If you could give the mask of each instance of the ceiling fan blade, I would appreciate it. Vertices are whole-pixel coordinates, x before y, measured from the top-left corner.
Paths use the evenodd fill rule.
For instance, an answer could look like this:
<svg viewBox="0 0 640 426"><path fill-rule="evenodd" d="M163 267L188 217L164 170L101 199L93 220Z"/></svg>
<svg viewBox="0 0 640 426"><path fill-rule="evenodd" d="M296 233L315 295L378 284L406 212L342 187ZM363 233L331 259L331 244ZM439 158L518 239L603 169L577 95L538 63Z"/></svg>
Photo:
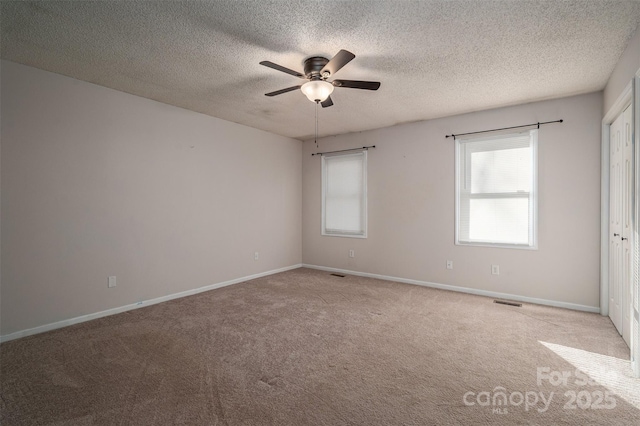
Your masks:
<svg viewBox="0 0 640 426"><path fill-rule="evenodd" d="M335 87L342 87L360 89L373 90L377 90L380 86L380 82L367 81L345 80L335 80L331 82Z"/></svg>
<svg viewBox="0 0 640 426"><path fill-rule="evenodd" d="M333 105L333 102L330 96L324 101L320 103L323 108L325 108L329 107Z"/></svg>
<svg viewBox="0 0 640 426"><path fill-rule="evenodd" d="M258 64L280 71L300 78L304 78L306 77L302 74L298 72L282 66L269 61L263 61Z"/></svg>
<svg viewBox="0 0 640 426"><path fill-rule="evenodd" d="M298 86L294 86L283 89L268 93L265 94L265 96L269 96L270 97L278 95L292 91L298 89L300 89L301 86L299 84Z"/></svg>
<svg viewBox="0 0 640 426"><path fill-rule="evenodd" d="M333 75L353 59L356 58L354 54L348 51L344 50L340 50L323 68L320 73L322 75L326 71Z"/></svg>

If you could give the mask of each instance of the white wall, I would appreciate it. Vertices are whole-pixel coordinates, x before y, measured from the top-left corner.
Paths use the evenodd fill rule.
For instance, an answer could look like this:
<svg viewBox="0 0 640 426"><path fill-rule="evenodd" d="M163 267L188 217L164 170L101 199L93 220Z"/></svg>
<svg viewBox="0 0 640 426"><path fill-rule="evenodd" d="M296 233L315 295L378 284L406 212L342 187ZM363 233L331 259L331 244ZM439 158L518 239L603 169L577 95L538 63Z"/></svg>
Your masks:
<svg viewBox="0 0 640 426"><path fill-rule="evenodd" d="M1 74L2 200L1 225L2 285L0 334L4 335L87 314L297 264L301 262L301 142L33 68L3 61ZM107 289L107 276L117 275L117 288ZM254 251L260 251L260 261L253 260Z"/></svg>
<svg viewBox="0 0 640 426"><path fill-rule="evenodd" d="M388 128L320 139L319 152L374 145L368 156L368 239L362 239L321 236L321 203L320 156L310 156L317 149L312 141L305 142L303 157L303 263L308 264L510 294L590 307L596 310L599 305L600 217L600 124L602 117L602 92L397 126ZM459 246L454 245L454 142L447 134L468 132L564 118L565 123L542 126L539 133L539 249L535 251L494 248ZM491 264L500 265L500 276L491 275ZM445 269L447 260L454 260L454 270ZM356 258L348 258L348 249L355 249Z"/></svg>
<svg viewBox="0 0 640 426"><path fill-rule="evenodd" d="M615 67L610 77L604 90L604 105L603 112L606 114L611 108L615 102L630 82L635 74L640 68L640 29L639 27L629 42L621 57Z"/></svg>

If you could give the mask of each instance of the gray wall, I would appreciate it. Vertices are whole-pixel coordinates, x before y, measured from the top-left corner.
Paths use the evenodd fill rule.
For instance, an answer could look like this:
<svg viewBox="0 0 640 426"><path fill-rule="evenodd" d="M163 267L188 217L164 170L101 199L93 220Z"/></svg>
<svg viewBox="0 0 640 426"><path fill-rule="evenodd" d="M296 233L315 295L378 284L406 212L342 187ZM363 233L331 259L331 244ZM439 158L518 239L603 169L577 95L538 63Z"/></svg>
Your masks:
<svg viewBox="0 0 640 426"><path fill-rule="evenodd" d="M307 264L517 295L597 308L599 303L600 219L600 125L602 117L602 92L475 113L320 139L319 152L369 145L377 145L368 155L368 239L320 236L321 200L320 158L310 154L317 151L313 141L305 141L303 159L303 263ZM563 118L565 123L542 126L539 132L539 250L528 250L459 246L454 245L454 141L446 135ZM500 275L491 275L491 264L500 265ZM445 269L447 260L454 260L454 270ZM355 249L355 259L348 258L348 249Z"/></svg>
<svg viewBox="0 0 640 426"><path fill-rule="evenodd" d="M301 263L301 142L3 60L1 79L2 137L1 182L2 186L1 239L2 270L1 335L259 273ZM107 276L117 275L117 288L107 288ZM254 251L260 251L260 261L254 261Z"/></svg>

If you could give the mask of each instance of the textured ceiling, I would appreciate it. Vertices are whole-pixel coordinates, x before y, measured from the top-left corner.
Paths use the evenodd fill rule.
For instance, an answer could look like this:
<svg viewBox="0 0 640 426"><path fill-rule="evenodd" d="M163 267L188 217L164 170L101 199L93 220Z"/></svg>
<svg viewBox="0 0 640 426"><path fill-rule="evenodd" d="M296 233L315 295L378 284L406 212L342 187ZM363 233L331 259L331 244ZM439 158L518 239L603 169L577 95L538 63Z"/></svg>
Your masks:
<svg viewBox="0 0 640 426"><path fill-rule="evenodd" d="M324 136L371 129L484 109L601 90L640 21L640 1L425 1L312 1L221 0L215 1L36 1L1 1L2 58L290 137L306 139L314 135L314 105L298 90L270 98L263 94L301 83L295 77L258 65L265 59L302 72L304 58L320 55L330 58L342 48L353 52L357 57L336 74L335 78L383 82L378 92L337 87L332 97L335 106L319 110L319 135Z"/></svg>

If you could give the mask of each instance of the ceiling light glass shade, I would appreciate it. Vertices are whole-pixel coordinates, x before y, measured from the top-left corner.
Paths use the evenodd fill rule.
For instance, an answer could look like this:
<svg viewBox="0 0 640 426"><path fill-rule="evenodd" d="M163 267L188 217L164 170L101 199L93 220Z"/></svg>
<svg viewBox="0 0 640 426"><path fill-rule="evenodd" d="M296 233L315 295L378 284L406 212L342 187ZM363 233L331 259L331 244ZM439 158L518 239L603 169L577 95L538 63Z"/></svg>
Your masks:
<svg viewBox="0 0 640 426"><path fill-rule="evenodd" d="M310 101L315 102L323 102L330 96L334 89L334 86L330 83L326 81L320 80L314 80L306 83L301 86L302 91Z"/></svg>

